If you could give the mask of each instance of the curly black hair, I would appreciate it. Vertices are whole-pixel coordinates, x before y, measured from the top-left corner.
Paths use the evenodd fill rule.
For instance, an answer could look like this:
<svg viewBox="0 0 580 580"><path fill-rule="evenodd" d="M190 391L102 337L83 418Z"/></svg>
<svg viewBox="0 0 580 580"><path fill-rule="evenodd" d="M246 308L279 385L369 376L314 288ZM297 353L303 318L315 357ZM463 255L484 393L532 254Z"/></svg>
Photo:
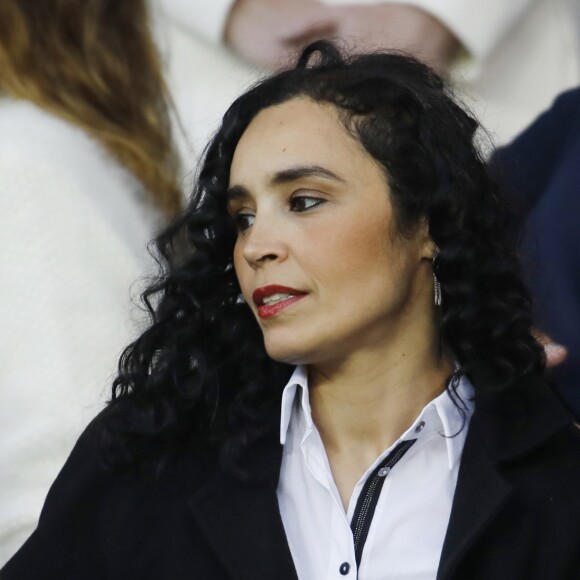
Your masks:
<svg viewBox="0 0 580 580"><path fill-rule="evenodd" d="M248 450L278 424L280 395L293 369L268 357L264 347L262 334L248 306L239 299L240 289L231 260L237 232L226 206L230 167L238 141L254 117L264 109L299 96L336 106L344 125L384 169L399 230L403 236L424 220L439 251L433 266L442 288L440 344L454 354L461 367L447 381L451 390L462 373L470 377L475 368L486 368L493 376L494 390L512 389L523 376L544 373L544 352L531 335L530 297L521 280L511 217L487 175L485 163L476 145L477 122L454 99L441 79L419 61L398 53L379 53L345 56L332 44L321 40L305 49L296 66L261 81L232 103L206 153L187 210L155 241L163 274L145 291L144 300L152 319L150 327L123 352L111 400L104 413L103 436L110 456L116 462L160 467L171 454L187 445L200 444L219 453L225 471L246 478ZM490 385L473 380L476 397Z"/></svg>

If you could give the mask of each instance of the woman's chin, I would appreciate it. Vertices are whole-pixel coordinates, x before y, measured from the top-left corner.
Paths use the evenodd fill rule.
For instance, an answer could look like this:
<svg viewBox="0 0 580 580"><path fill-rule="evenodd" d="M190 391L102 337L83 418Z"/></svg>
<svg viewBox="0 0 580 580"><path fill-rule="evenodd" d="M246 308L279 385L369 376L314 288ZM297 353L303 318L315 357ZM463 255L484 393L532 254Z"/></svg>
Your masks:
<svg viewBox="0 0 580 580"><path fill-rule="evenodd" d="M278 362L294 365L305 364L312 362L313 353L305 349L303 344L298 344L290 342L274 341L265 340L265 345L266 351L269 357Z"/></svg>

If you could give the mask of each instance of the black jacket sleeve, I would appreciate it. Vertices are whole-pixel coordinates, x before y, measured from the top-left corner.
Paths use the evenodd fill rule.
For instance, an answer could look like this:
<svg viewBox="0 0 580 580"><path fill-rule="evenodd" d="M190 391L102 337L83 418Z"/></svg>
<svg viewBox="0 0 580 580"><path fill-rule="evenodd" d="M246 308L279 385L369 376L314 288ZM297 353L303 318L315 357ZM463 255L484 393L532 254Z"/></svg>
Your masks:
<svg viewBox="0 0 580 580"><path fill-rule="evenodd" d="M121 531L124 523L147 494L144 490L140 491L125 477L110 474L101 468L95 438L97 422L93 422L80 438L48 494L36 530L0 572L1 580L77 579L88 580L108 578L108 572L110 548ZM131 493L127 493L128 485L132 486Z"/></svg>

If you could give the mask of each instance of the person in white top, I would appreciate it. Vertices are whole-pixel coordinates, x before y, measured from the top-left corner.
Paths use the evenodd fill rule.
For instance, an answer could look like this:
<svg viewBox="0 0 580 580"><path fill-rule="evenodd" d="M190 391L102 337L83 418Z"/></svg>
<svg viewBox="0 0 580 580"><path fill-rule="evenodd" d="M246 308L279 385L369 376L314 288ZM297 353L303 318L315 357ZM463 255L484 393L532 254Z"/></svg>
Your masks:
<svg viewBox="0 0 580 580"><path fill-rule="evenodd" d="M65 579L196 578L203 580L323 580L327 579L412 580L565 580L579 576L580 506L580 432L544 381L544 353L531 332L530 299L520 277L511 222L489 178L474 138L479 124L454 101L441 79L415 59L382 52L346 57L331 43L320 41L308 46L296 66L264 80L233 102L208 149L187 211L157 239L164 266L162 278L146 292L153 322L125 352L110 403L85 431L50 491L37 529L1 573L3 580L39 577Z"/></svg>
<svg viewBox="0 0 580 580"><path fill-rule="evenodd" d="M276 70L287 63L310 40L322 37L340 38L350 47L363 51L375 48L404 49L438 67L440 72L449 72L461 95L485 127L494 133L498 143L505 143L526 127L562 91L580 83L580 22L575 0L327 0L320 2L308 0L213 0L157 0L159 41L167 60L170 86L193 149L199 152L216 129L223 113L232 100L258 78L263 70Z"/></svg>
<svg viewBox="0 0 580 580"><path fill-rule="evenodd" d="M120 351L135 332L136 313L131 314L131 285L152 270L153 262L147 254L146 243L181 204L163 80L148 26L146 5L141 0L123 8L115 1L49 0L38 3L4 0L0 4L0 258L2 278L0 309L0 564L7 561L34 529L48 489L70 452L85 423L104 405Z"/></svg>

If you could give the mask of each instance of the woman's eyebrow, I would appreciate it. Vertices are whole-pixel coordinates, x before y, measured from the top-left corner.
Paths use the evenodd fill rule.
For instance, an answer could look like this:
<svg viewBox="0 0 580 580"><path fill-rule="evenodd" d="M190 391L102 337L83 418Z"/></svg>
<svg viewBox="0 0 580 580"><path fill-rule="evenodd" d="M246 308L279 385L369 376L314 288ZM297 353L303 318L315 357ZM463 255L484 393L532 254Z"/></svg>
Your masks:
<svg viewBox="0 0 580 580"><path fill-rule="evenodd" d="M320 177L337 181L344 183L346 181L330 170L317 165L309 165L305 166L299 166L279 171L274 174L269 182L273 185L278 185L294 181L304 177Z"/></svg>
<svg viewBox="0 0 580 580"><path fill-rule="evenodd" d="M239 185L235 185L227 189L226 195L226 199L228 203L231 201L248 198L250 195L249 191L243 186Z"/></svg>
<svg viewBox="0 0 580 580"><path fill-rule="evenodd" d="M269 185L274 186L292 182L305 177L319 177L345 183L345 180L330 170L317 165L309 165L305 166L298 166L278 171L271 176ZM245 187L241 185L233 185L226 191L226 197L228 202L236 200L245 199L251 197L249 190Z"/></svg>

